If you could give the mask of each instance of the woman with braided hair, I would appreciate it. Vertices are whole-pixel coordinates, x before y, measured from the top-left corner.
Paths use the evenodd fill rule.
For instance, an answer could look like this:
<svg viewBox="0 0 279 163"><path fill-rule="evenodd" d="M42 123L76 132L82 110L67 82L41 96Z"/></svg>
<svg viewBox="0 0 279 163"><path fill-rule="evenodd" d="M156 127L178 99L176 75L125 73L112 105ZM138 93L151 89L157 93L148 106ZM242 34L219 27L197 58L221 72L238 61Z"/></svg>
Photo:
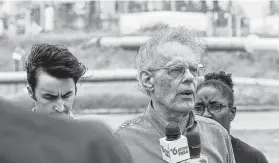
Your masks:
<svg viewBox="0 0 279 163"><path fill-rule="evenodd" d="M231 121L233 121L235 117L236 113L236 108L234 105L234 97L233 82L230 74L221 71L218 73L209 73L204 76L204 81L198 85L196 92L196 101L194 109L194 113L198 115L206 117L214 120L221 124L230 134L230 127ZM266 163L268 162L266 158L263 153L237 138L231 136L231 141L235 157L236 163Z"/></svg>

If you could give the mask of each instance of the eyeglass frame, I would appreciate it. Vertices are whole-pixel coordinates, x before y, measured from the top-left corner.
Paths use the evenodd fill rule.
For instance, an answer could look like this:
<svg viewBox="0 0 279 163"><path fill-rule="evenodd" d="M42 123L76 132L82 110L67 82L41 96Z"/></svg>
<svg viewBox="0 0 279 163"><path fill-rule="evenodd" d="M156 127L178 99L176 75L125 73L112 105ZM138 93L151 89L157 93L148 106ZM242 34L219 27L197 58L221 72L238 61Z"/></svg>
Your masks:
<svg viewBox="0 0 279 163"><path fill-rule="evenodd" d="M183 68L183 72L180 74L176 76L174 76L170 75L170 72L169 72L172 67L173 66L169 66L167 67L155 69L148 69L148 71L155 71L164 70L162 69L167 70L167 74L172 77L174 78L178 78L181 77L185 74L186 70L187 69L191 70L189 69L193 67L187 66L187 67L186 69L186 66L182 66L180 67L176 66L179 68ZM197 77L202 76L203 72L202 74L201 70L204 70L204 66L202 64L198 64L197 68L196 69L197 73L196 75L190 72L194 77ZM173 67L175 67L174 65Z"/></svg>
<svg viewBox="0 0 279 163"><path fill-rule="evenodd" d="M221 112L222 108L229 107L230 107L230 105L226 105L222 103L217 102L219 103L207 104L209 105L202 104L203 106L203 111L200 113L197 112L195 108L196 108L197 104L195 104L193 111L198 115L203 115L205 112L206 107L208 111L210 114L215 114ZM212 107L214 106L211 106L216 104L220 104L221 106L219 109L219 111L212 111Z"/></svg>

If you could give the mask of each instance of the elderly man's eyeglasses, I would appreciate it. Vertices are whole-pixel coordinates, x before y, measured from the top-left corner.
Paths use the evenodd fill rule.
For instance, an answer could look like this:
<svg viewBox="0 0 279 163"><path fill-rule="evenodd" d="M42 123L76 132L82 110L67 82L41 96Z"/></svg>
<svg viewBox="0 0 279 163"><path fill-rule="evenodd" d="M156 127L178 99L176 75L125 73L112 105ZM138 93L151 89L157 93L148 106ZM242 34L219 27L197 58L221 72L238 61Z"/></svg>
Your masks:
<svg viewBox="0 0 279 163"><path fill-rule="evenodd" d="M187 67L183 66L171 66L173 67L169 67L157 69L148 69L151 71L156 71L164 69L166 70L168 75L175 78L182 77L185 73L188 68L190 72L194 77L200 76L201 75L201 71L200 73L199 68L192 66Z"/></svg>
<svg viewBox="0 0 279 163"><path fill-rule="evenodd" d="M194 108L194 113L198 115L203 115L205 111L206 108L208 108L208 111L211 113L218 113L223 109L221 108L227 107L228 107L228 106L221 103L212 103L207 105L201 104L196 104Z"/></svg>

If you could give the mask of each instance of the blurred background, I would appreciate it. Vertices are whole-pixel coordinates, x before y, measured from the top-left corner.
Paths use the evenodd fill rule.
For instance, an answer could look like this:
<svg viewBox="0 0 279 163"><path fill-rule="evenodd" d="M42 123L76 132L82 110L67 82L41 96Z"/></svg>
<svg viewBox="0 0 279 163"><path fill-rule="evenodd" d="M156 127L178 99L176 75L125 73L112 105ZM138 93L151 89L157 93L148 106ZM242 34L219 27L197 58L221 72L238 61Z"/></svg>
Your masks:
<svg viewBox="0 0 279 163"><path fill-rule="evenodd" d="M31 109L33 104L26 92L25 71L24 64L33 44L41 43L61 44L67 46L74 55L88 67L91 79L87 78L79 84L78 93L74 108L79 117L90 119L97 114L104 114L93 118L110 119L108 123L114 127L138 113L143 111L149 99L138 91L135 79L135 68L134 58L139 47L153 31L162 26L183 26L196 29L201 32L207 43L208 49L202 58L204 73L215 71L225 71L231 73L234 78L236 102L238 109L237 117L233 125L235 135L246 141L253 146L261 150L267 157L270 162L279 162L279 130L279 65L279 1L268 0L246 1L237 0L233 1L175 0L133 0L121 1L117 0L97 1L6 1L0 0L0 82L1 94L5 99L20 103L24 109ZM84 113L89 113L85 117Z"/></svg>

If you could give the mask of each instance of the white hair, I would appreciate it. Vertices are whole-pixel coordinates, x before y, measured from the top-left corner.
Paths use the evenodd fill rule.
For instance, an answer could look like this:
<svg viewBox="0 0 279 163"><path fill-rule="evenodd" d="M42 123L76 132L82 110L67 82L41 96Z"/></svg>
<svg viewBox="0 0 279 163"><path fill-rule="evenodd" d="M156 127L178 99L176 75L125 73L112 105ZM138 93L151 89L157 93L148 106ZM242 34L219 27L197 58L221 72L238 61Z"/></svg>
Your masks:
<svg viewBox="0 0 279 163"><path fill-rule="evenodd" d="M139 90L143 93L149 95L149 94L145 89L142 84L142 82L140 78L140 72L144 70L148 70L153 65L159 61L159 59L158 58L162 56L158 52L158 46L164 43L175 41L176 41L191 48L194 54L196 55L196 59L197 63L199 63L201 59L202 54L205 52L206 46L206 45L203 39L201 39L202 34L192 29L187 28L183 27L163 27L158 30L152 35L150 39L141 46L137 55L136 56L136 62L138 73L137 75L138 85ZM162 63L163 61L160 60Z"/></svg>

